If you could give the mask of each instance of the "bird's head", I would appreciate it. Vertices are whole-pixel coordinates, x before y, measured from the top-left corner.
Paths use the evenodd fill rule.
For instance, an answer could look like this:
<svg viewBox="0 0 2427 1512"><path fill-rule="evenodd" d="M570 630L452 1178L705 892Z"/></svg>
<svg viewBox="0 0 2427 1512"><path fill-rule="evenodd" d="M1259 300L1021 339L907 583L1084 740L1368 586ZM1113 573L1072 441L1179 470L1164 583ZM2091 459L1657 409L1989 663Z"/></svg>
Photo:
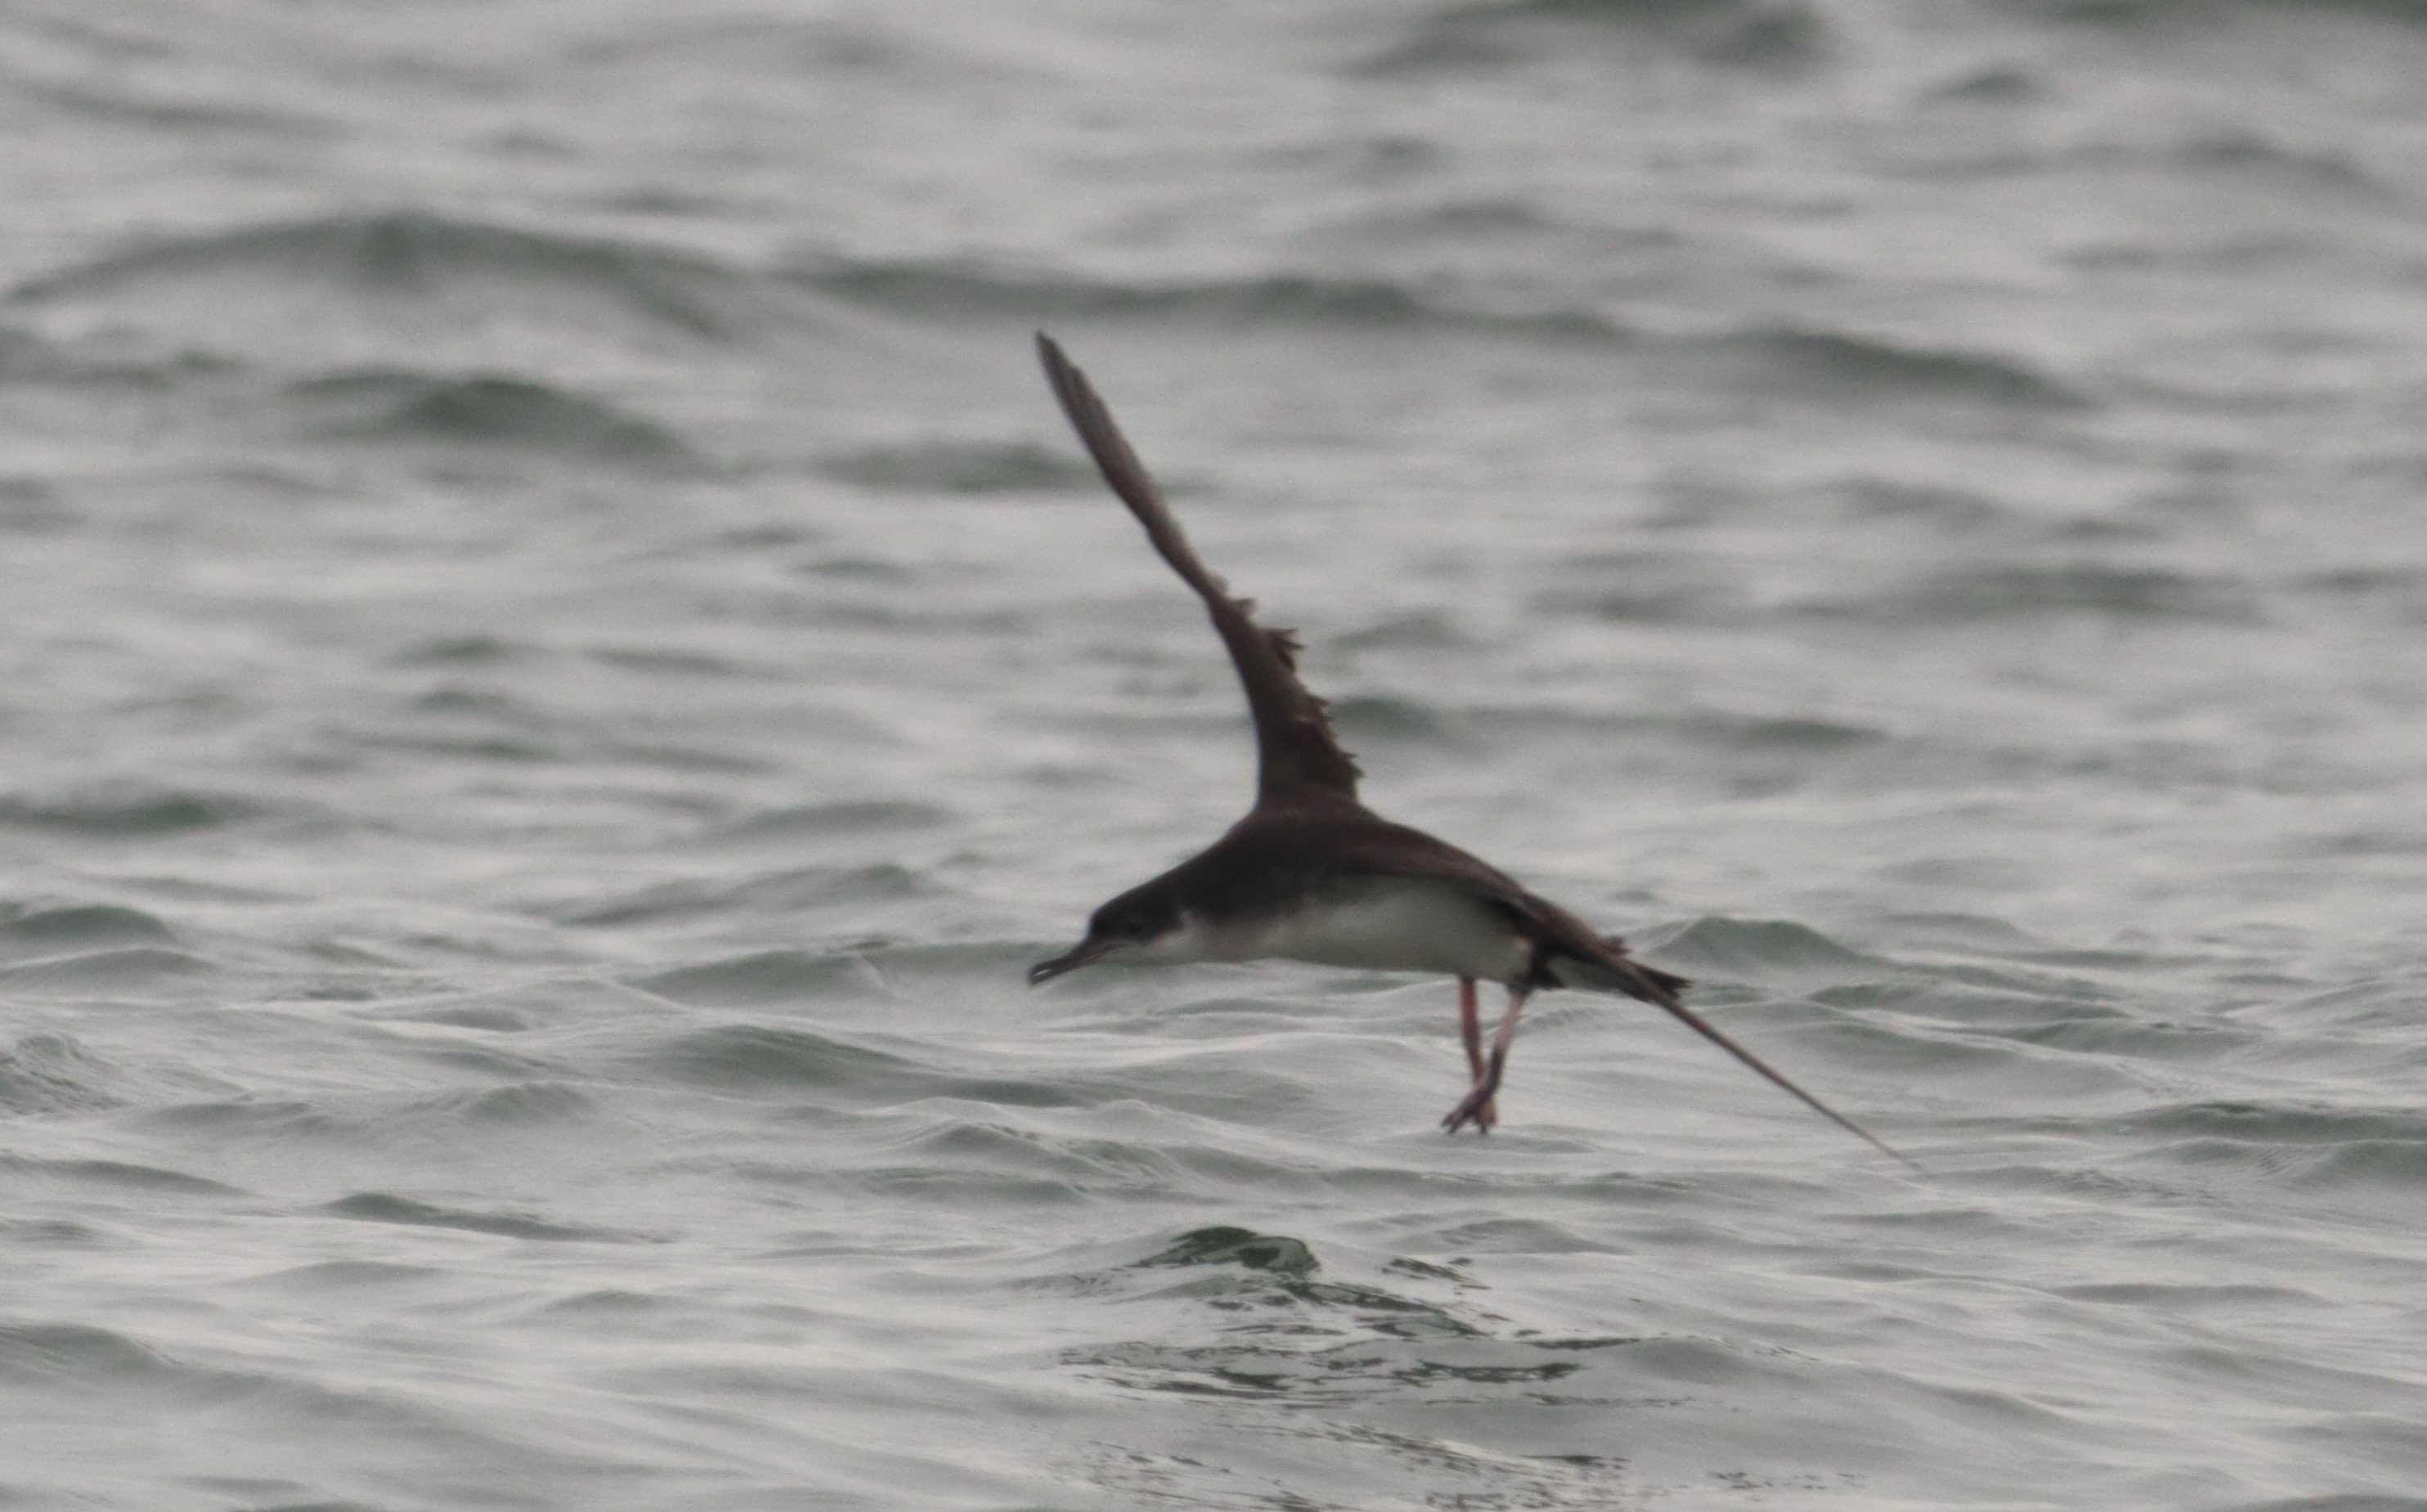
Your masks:
<svg viewBox="0 0 2427 1512"><path fill-rule="evenodd" d="M1098 908L1091 917L1085 936L1068 951L1033 967L1027 975L1031 987L1088 965L1150 947L1176 935L1183 927L1180 909L1167 891L1149 886L1120 895Z"/></svg>

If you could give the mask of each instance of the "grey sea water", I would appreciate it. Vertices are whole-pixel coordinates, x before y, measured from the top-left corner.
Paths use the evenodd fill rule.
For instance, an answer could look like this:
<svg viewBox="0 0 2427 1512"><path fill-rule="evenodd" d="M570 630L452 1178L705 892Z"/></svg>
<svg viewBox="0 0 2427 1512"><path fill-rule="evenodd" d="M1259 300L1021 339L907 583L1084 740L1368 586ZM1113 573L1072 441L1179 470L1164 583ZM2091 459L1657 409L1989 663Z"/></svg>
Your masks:
<svg viewBox="0 0 2427 1512"><path fill-rule="evenodd" d="M1232 6L207 0L26 1L0 20L0 1504L33 1509L2427 1509L2427 16L2418 5L2152 0L1380 0ZM1282 966L1084 975L1022 989L1098 900L1193 851L1241 811L1252 773L1240 696L1204 620L1083 463L1033 368L1041 324L1096 375L1214 565L1295 626L1380 810L1475 850L1696 980L1707 1014L1929 1167L1904 1174L1638 1004L1558 994L1532 1012L1489 1141L1437 1131L1462 1077L1448 984Z"/></svg>

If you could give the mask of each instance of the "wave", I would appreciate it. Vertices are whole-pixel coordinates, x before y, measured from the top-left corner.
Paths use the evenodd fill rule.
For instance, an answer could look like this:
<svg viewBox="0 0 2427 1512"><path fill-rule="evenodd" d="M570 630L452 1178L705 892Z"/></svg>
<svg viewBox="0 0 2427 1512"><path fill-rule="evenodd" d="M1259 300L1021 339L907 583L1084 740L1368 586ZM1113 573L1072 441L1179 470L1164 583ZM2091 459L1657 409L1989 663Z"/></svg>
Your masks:
<svg viewBox="0 0 2427 1512"><path fill-rule="evenodd" d="M1864 620L1936 623L1992 622L2039 616L2090 614L2124 619L2244 624L2259 619L2257 595L2246 582L2160 568L2077 562L2049 564L2009 564L1948 570L1903 586L1867 593L1860 599L1828 600L1806 606L1812 613Z"/></svg>
<svg viewBox="0 0 2427 1512"><path fill-rule="evenodd" d="M1696 344L1716 356L1743 362L1742 379L1810 398L1865 400L1882 397L1947 398L2007 406L2068 409L2088 407L2086 397L2011 358L1965 350L1911 346L1869 335L1783 326L1748 331Z"/></svg>
<svg viewBox="0 0 2427 1512"><path fill-rule="evenodd" d="M130 354L106 343L82 344L70 340L57 340L20 327L0 327L0 382L118 387L157 391L197 375L225 371L228 365L203 354L184 350L148 356Z"/></svg>
<svg viewBox="0 0 2427 1512"><path fill-rule="evenodd" d="M921 877L896 863L794 868L732 884L676 882L654 886L620 899L584 907L562 917L564 923L585 926L617 926L743 909L761 909L784 912L832 905L923 897L933 889ZM727 964L756 981L773 963L796 958L797 952L781 951L743 958L752 965Z"/></svg>
<svg viewBox="0 0 2427 1512"><path fill-rule="evenodd" d="M1497 312L1458 306L1388 281L1283 274L1231 280L1129 284L1041 273L1015 274L964 262L851 262L798 275L818 289L841 300L905 315L998 317L1031 322L1054 318L1113 317L1381 330L1448 330L1585 343L1618 343L1629 334L1602 316L1574 311Z"/></svg>
<svg viewBox="0 0 2427 1512"><path fill-rule="evenodd" d="M255 802L235 795L114 783L49 797L26 793L0 794L0 826L62 832L98 837L162 836L233 825L257 818L266 811Z"/></svg>
<svg viewBox="0 0 2427 1512"><path fill-rule="evenodd" d="M628 1241L636 1236L624 1231L588 1226L562 1224L517 1213L488 1212L450 1208L382 1192L364 1192L324 1205L319 1211L340 1218L405 1226L448 1228L529 1240L550 1241Z"/></svg>
<svg viewBox="0 0 2427 1512"><path fill-rule="evenodd" d="M786 806L765 810L721 825L710 833L710 837L722 841L790 843L838 837L931 829L951 821L951 811L924 802L867 800Z"/></svg>
<svg viewBox="0 0 2427 1512"><path fill-rule="evenodd" d="M335 374L291 384L285 392L303 408L314 430L329 437L531 448L556 454L578 454L619 463L695 464L702 460L682 438L665 427L598 399L531 380L500 374L442 376L390 368Z"/></svg>
<svg viewBox="0 0 2427 1512"><path fill-rule="evenodd" d="M1314 1309L1342 1309L1365 1317L1342 1321L1349 1326L1375 1325L1386 1336L1481 1340L1487 1330L1455 1311L1392 1286L1328 1277L1313 1247L1297 1238L1219 1224L1184 1232L1160 1249L1121 1268L1131 1285L1153 1282L1152 1273L1165 1269L1228 1272L1226 1291L1242 1294L1269 1293ZM1578 1367L1564 1361L1544 1365L1529 1352L1556 1346L1531 1341L1523 1345L1528 1369L1507 1378L1545 1379L1572 1373ZM1457 1282L1458 1272L1421 1261L1404 1261L1389 1268L1397 1276ZM1213 1294L1206 1286L1191 1278L1181 1289L1195 1297Z"/></svg>
<svg viewBox="0 0 2427 1512"><path fill-rule="evenodd" d="M15 991L72 994L112 993L141 989L161 990L179 979L209 974L219 969L211 962L181 951L141 946L77 953L0 967L0 987Z"/></svg>
<svg viewBox="0 0 2427 1512"><path fill-rule="evenodd" d="M2240 1142L2339 1147L2359 1144L2391 1143L2410 1146L2427 1157L2427 1114L2406 1110L2323 1107L2228 1100L2202 1100L2151 1109L2131 1120L2140 1131L2219 1138Z"/></svg>
<svg viewBox="0 0 2427 1512"><path fill-rule="evenodd" d="M70 1036L54 1032L27 1035L0 1050L0 1114L14 1115L91 1111L119 1105L122 1099L107 1084L116 1079L114 1071ZM13 985L2 972L0 985Z"/></svg>
<svg viewBox="0 0 2427 1512"><path fill-rule="evenodd" d="M1717 620L1740 621L1746 611L1740 594L1714 562L1682 552L1630 551L1584 554L1559 562L1558 577L1566 581L1535 593L1533 602L1544 611L1577 614L1617 623L1674 624Z"/></svg>
<svg viewBox="0 0 2427 1512"><path fill-rule="evenodd" d="M163 240L21 282L5 296L10 302L41 304L71 297L123 291L138 285L232 269L339 283L380 293L428 294L450 275L482 272L595 286L677 329L713 339L729 332L711 293L730 284L730 274L704 259L620 241L577 237L403 211L269 223Z"/></svg>
<svg viewBox="0 0 2427 1512"><path fill-rule="evenodd" d="M1093 469L1062 453L1033 443L997 443L939 440L896 447L872 447L820 461L818 470L826 476L877 492L971 495L1063 490L1084 485L1096 478Z"/></svg>
<svg viewBox="0 0 2427 1512"><path fill-rule="evenodd" d="M343 138L346 129L336 122L315 115L277 108L254 100L176 98L142 90L122 77L87 84L49 80L34 81L21 75L10 80L12 89L69 112L107 122L161 128L182 134L226 133L332 143Z"/></svg>
<svg viewBox="0 0 2427 1512"><path fill-rule="evenodd" d="M1449 8L1424 21L1409 38L1357 65L1356 73L1377 75L1492 67L1532 60L1604 37L1612 48L1649 48L1717 66L1770 69L1800 68L1821 61L1829 53L1831 35L1826 18L1806 0L1497 0Z"/></svg>
<svg viewBox="0 0 2427 1512"><path fill-rule="evenodd" d="M151 1195L225 1196L243 1195L241 1189L178 1171L115 1161L82 1159L44 1159L18 1156L0 1156L0 1169L11 1174L130 1189Z"/></svg>
<svg viewBox="0 0 2427 1512"><path fill-rule="evenodd" d="M2220 9L2229 16L2232 7L2188 7L2183 0L2008 0L2009 4L2050 21L2095 25L2120 31L2135 28L2159 29L2177 26L2195 15L2212 23ZM2258 0L2268 9L2321 11L2377 16L2398 22L2427 24L2427 4L2418 0ZM2203 24L2197 34L2207 36L2213 28Z"/></svg>
<svg viewBox="0 0 2427 1512"><path fill-rule="evenodd" d="M81 949L174 944L174 934L157 918L136 909L106 904L88 904L17 912L0 909L0 954L57 954Z"/></svg>
<svg viewBox="0 0 2427 1512"><path fill-rule="evenodd" d="M2300 1190L2331 1192L2354 1187L2391 1187L2413 1191L2427 1183L2427 1119L2409 1110L2303 1106L2293 1104L2211 1100L2152 1109L2127 1121L2134 1132L2162 1137L2159 1154L2172 1164L2244 1169L2271 1182Z"/></svg>
<svg viewBox="0 0 2427 1512"><path fill-rule="evenodd" d="M1502 309L1400 282L1280 272L1241 279L1135 284L1043 272L1014 272L964 262L858 262L802 272L799 276L838 300L911 317L992 318L1029 324L1084 318L1248 327L1450 333L1637 351L1725 386L1832 403L1935 399L2034 409L2078 409L2092 402L2075 388L2012 357L1961 349L1918 346L1867 333L1774 324L1709 335L1649 337L1595 310L1571 307ZM899 453L864 453L829 464L839 475L870 485L964 491L1052 486L1084 480L1062 455L960 443L934 443Z"/></svg>
<svg viewBox="0 0 2427 1512"><path fill-rule="evenodd" d="M562 67L588 73L634 64L662 77L672 69L711 77L773 66L817 75L843 77L861 73L895 76L959 60L941 46L950 39L937 27L907 31L884 24L879 11L857 16L687 16L671 8L651 20L655 23L585 40L564 52Z"/></svg>
<svg viewBox="0 0 2427 1512"><path fill-rule="evenodd" d="M1386 741L1436 740L1447 734L1447 723L1430 706L1413 699L1360 693L1329 701L1329 715L1344 741L1379 744Z"/></svg>
<svg viewBox="0 0 2427 1512"><path fill-rule="evenodd" d="M0 1319L0 1378L51 1390L102 1386L118 1390L134 1381L149 1382L182 1374L166 1357L122 1334L90 1325Z"/></svg>
<svg viewBox="0 0 2427 1512"><path fill-rule="evenodd" d="M733 1023L673 1035L640 1053L641 1064L677 1081L739 1093L816 1093L890 1105L926 1098L951 1098L990 1107L1055 1108L1095 1105L1135 1091L1091 1079L1059 1074L1038 1077L972 1074L809 1030L751 1023ZM1006 1137L1018 1144L1024 1137L956 1115L894 1146L894 1154L949 1155L952 1165L994 1167ZM880 1181L903 1176L880 1170L865 1174ZM1026 1149L1012 1163L1030 1164Z"/></svg>
<svg viewBox="0 0 2427 1512"><path fill-rule="evenodd" d="M447 1120L516 1127L546 1126L572 1121L592 1113L595 1099L578 1086L566 1081L527 1081L484 1089L452 1091L426 1097L411 1107L414 1114ZM475 1059L458 1053L458 1064L482 1069ZM463 1027L491 1028L496 1022L464 1024L461 1017L452 1021ZM497 1068L515 1069L512 1062L503 1062ZM421 1022L447 1021L425 1016ZM508 1025L507 1032L513 1032L521 1026Z"/></svg>
<svg viewBox="0 0 2427 1512"><path fill-rule="evenodd" d="M734 1090L788 1089L839 1089L900 1095L931 1090L937 1079L930 1069L904 1056L873 1049L805 1030L741 1023L684 1033L647 1053L646 1063L682 1081Z"/></svg>
<svg viewBox="0 0 2427 1512"><path fill-rule="evenodd" d="M241 361L300 353L360 365L428 363L436 350L448 367L549 366L588 354L662 353L670 342L714 349L752 346L788 330L831 337L839 332L836 311L789 280L685 252L629 240L529 229L408 210L269 222L168 238L91 259L21 282L0 298L24 318L60 324L70 331L123 330L167 343L173 352L213 351Z"/></svg>
<svg viewBox="0 0 2427 1512"><path fill-rule="evenodd" d="M1184 1233L1166 1248L1132 1263L1137 1267L1237 1264L1246 1268L1295 1277L1311 1276L1319 1267L1311 1250L1303 1241L1286 1236L1269 1236L1233 1227L1214 1227Z"/></svg>
<svg viewBox="0 0 2427 1512"><path fill-rule="evenodd" d="M1737 982L1770 982L1784 979L1805 987L1827 982L1874 982L1898 971L1891 963L1852 950L1804 925L1789 920L1743 919L1706 916L1663 931L1646 933L1635 942L1638 953L1656 954L1659 964L1691 977Z"/></svg>

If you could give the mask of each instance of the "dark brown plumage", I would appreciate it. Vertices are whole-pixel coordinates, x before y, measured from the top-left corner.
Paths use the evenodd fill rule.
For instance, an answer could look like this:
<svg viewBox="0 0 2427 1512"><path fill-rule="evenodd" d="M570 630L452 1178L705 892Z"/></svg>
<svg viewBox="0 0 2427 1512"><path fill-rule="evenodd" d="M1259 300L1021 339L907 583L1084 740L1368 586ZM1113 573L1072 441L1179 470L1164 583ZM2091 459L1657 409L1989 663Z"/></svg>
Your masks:
<svg viewBox="0 0 2427 1512"><path fill-rule="evenodd" d="M1476 857L1422 832L1380 819L1358 800L1359 766L1338 743L1324 703L1297 676L1294 634L1256 624L1252 609L1199 561L1157 487L1083 373L1041 332L1037 348L1051 388L1108 483L1140 523L1158 553L1201 599L1237 670L1251 713L1259 752L1257 797L1251 811L1207 850L1096 910L1087 936L1069 951L1032 968L1033 984L1127 950L1156 960L1242 959L1266 955L1409 969L1447 969L1460 980L1461 1028L1474 1084L1443 1125L1489 1130L1518 1016L1530 992L1564 986L1620 992L1655 1005L1837 1125L1901 1162L1905 1158L1784 1076L1679 1000L1688 982L1634 960L1624 947ZM1510 1000L1487 1055L1482 1049L1472 987L1486 976L1505 984ZM1393 920L1422 917L1447 921L1440 939Z"/></svg>

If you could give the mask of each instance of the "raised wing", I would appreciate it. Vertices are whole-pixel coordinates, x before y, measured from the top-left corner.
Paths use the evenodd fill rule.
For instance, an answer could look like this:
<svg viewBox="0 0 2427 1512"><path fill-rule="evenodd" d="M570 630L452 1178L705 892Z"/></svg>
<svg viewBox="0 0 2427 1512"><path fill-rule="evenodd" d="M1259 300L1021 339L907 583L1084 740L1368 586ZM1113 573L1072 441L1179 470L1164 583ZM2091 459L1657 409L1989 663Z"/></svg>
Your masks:
<svg viewBox="0 0 2427 1512"><path fill-rule="evenodd" d="M1045 374L1062 408L1113 490L1128 506L1163 559L1200 596L1239 673L1255 726L1259 756L1258 810L1341 800L1355 804L1360 769L1334 738L1324 702L1310 692L1295 672L1298 643L1292 631L1257 626L1251 601L1230 597L1226 584L1198 560L1155 484L1085 376L1050 337L1039 332L1036 341Z"/></svg>

